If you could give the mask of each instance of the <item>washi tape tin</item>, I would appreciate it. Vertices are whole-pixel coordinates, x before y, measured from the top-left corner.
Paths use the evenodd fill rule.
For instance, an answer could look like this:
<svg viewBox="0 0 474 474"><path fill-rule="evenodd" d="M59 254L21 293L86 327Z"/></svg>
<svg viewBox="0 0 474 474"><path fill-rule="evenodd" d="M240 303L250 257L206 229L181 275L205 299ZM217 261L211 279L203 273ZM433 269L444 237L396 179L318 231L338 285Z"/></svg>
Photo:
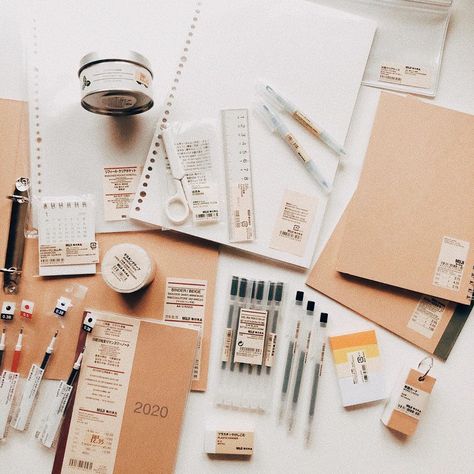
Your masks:
<svg viewBox="0 0 474 474"><path fill-rule="evenodd" d="M81 85L81 104L88 111L99 114L118 116L123 116L137 114L147 111L153 106L153 96L152 89L153 75L149 61L142 55L132 50L118 55L105 54L98 52L92 52L86 55L81 59L78 74Z"/></svg>

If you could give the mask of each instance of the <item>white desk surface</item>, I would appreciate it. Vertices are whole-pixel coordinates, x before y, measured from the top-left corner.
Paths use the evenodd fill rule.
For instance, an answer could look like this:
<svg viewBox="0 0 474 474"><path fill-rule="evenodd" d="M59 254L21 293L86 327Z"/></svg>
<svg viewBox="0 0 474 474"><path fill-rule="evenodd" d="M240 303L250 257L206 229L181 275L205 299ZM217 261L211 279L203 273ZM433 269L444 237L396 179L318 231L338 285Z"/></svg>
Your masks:
<svg viewBox="0 0 474 474"><path fill-rule="evenodd" d="M325 297L304 286L305 273L222 248L219 264L209 388L206 394L192 393L189 399L176 468L177 473L232 473L247 472L270 473L383 473L417 472L422 473L474 473L474 317L468 320L447 362L435 362L434 373L438 379L425 418L421 421L418 431L411 439L403 440L384 427L379 420L384 403L348 410L342 409L332 359L328 356L319 390L313 445L308 449L303 447L301 425L291 437L282 426L277 426L275 415L263 416L214 408L213 401L218 373L217 362L224 319L218 316L224 314L229 277L233 274L284 280L290 283L291 295L300 288L316 300L320 308L330 314L332 332L376 327L388 385L393 384L403 361L415 363L424 357L424 353L398 337L374 325ZM455 0L446 45L439 90L434 103L474 114L474 2L470 0ZM329 237L356 185L369 137L379 91L362 86L346 145L348 152L347 162L337 177L317 252ZM20 12L19 2L0 0L0 36L2 48L0 55L0 97L27 100L26 85L18 27ZM32 432L18 433L11 430L6 442L0 444L0 472L11 474L33 472L38 474L50 472L54 453L43 448L34 440ZM202 449L203 433L206 427L221 427L229 429L251 426L256 429L255 453L250 461L215 460L207 458ZM49 382L44 385L32 423L34 427L54 384Z"/></svg>

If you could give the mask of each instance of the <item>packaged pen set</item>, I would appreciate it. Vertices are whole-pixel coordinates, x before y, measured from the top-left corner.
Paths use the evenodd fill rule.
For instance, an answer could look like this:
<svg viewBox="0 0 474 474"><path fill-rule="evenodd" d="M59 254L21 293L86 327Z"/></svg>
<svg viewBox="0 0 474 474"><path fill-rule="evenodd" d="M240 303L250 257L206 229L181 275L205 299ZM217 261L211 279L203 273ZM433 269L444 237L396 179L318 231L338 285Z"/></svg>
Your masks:
<svg viewBox="0 0 474 474"><path fill-rule="evenodd" d="M220 362L221 372L216 401L217 406L237 408L260 412L270 411L272 398L272 383L274 371L274 365L278 342L278 336L283 320L284 295L286 287L285 283L250 279L233 276L229 293L228 310L223 338L222 354Z"/></svg>

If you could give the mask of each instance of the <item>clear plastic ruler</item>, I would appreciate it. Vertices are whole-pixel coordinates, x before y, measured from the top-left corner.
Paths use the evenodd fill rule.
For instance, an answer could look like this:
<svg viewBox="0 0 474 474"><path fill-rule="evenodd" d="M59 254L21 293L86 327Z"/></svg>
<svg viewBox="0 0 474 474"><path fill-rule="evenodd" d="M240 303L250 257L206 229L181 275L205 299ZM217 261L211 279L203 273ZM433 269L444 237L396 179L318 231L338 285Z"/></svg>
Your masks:
<svg viewBox="0 0 474 474"><path fill-rule="evenodd" d="M238 242L253 241L255 237L255 216L253 202L249 132L248 109L227 109L222 111L222 116L225 162L226 168L229 232L229 242Z"/></svg>

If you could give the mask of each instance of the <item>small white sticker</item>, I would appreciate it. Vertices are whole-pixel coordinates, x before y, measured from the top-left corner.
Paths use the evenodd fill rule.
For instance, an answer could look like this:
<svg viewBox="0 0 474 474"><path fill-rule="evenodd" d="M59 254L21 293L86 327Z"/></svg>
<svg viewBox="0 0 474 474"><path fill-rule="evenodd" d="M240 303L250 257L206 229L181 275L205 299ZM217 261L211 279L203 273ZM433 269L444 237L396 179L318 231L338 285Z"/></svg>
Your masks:
<svg viewBox="0 0 474 474"><path fill-rule="evenodd" d="M128 219L130 207L136 192L143 167L141 166L113 166L109 167L104 167L103 182L103 191L104 217L106 221L116 221Z"/></svg>
<svg viewBox="0 0 474 474"><path fill-rule="evenodd" d="M264 353L265 334L266 330L268 311L264 310L241 308L239 315L234 361L238 363L243 363L261 365Z"/></svg>
<svg viewBox="0 0 474 474"><path fill-rule="evenodd" d="M272 367L274 362L275 356L276 347L277 339L277 334L275 333L270 333L268 336L265 355L264 364L267 367Z"/></svg>
<svg viewBox="0 0 474 474"><path fill-rule="evenodd" d="M412 417L418 420L422 414L426 407L430 394L422 390L416 388L408 384L405 384L399 400L395 409Z"/></svg>
<svg viewBox="0 0 474 474"><path fill-rule="evenodd" d="M93 264L99 262L99 249L97 241L93 241L91 242L63 243L55 244L43 244L39 246L40 260L40 266L72 265Z"/></svg>
<svg viewBox="0 0 474 474"><path fill-rule="evenodd" d="M379 77L379 81L408 86L423 88L430 88L432 83L431 74L429 68L409 65L403 65L392 63L383 63L380 68Z"/></svg>
<svg viewBox="0 0 474 474"><path fill-rule="evenodd" d="M368 383L369 381L368 367L366 353L362 350L347 353L348 360L351 374L353 382L353 384L357 384Z"/></svg>
<svg viewBox="0 0 474 474"><path fill-rule="evenodd" d="M305 254L306 244L310 234L317 206L317 202L315 197L292 191L286 190L284 197L273 232L270 244L270 248L282 251L297 256L302 256Z"/></svg>
<svg viewBox="0 0 474 474"><path fill-rule="evenodd" d="M454 291L459 291L466 263L467 256L469 251L470 243L456 238L444 236L443 237L433 280L433 285Z"/></svg>
<svg viewBox="0 0 474 474"><path fill-rule="evenodd" d="M178 323L182 326L187 326L199 330L198 347L196 353L196 358L193 370L193 380L199 380L201 367L202 343L204 324L206 302L207 284L207 280L201 280L178 278L167 278L166 285L163 320L169 322Z"/></svg>
<svg viewBox="0 0 474 474"><path fill-rule="evenodd" d="M422 295L407 325L407 327L417 332L427 338L431 339L442 318L447 306L448 302L444 300L430 296Z"/></svg>
<svg viewBox="0 0 474 474"><path fill-rule="evenodd" d="M232 336L233 332L231 328L226 328L224 336L224 342L222 350L221 361L224 362L228 362L230 359L232 340Z"/></svg>
<svg viewBox="0 0 474 474"><path fill-rule="evenodd" d="M23 300L21 301L20 312L20 316L25 318L27 319L31 319L35 305L33 301L27 300Z"/></svg>
<svg viewBox="0 0 474 474"><path fill-rule="evenodd" d="M15 311L16 307L16 303L14 302L10 302L6 301L2 303L1 315L1 319L4 320L13 320Z"/></svg>

